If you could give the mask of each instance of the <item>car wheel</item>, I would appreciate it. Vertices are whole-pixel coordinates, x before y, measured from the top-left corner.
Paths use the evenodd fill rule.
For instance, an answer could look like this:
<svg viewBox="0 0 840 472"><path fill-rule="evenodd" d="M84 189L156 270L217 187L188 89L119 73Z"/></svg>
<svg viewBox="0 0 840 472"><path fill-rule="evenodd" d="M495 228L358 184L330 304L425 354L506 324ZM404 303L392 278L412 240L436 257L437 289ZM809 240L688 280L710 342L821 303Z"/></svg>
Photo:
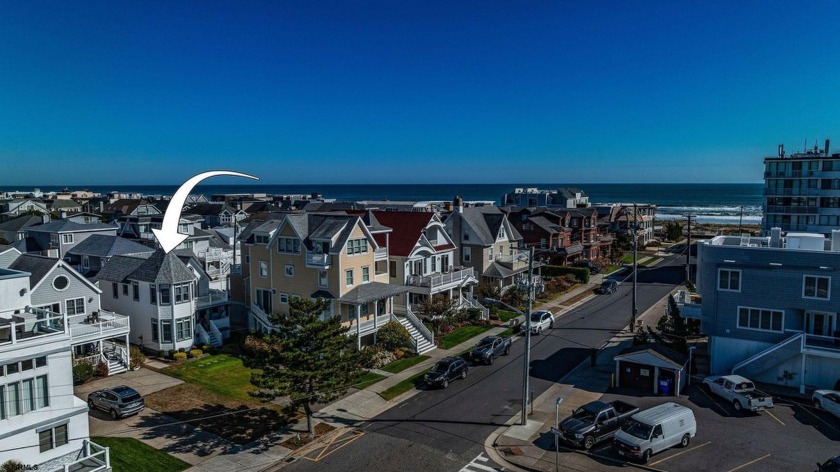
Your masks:
<svg viewBox="0 0 840 472"><path fill-rule="evenodd" d="M119 416L116 410L112 409L110 411L110 417L114 420L118 419Z"/></svg>
<svg viewBox="0 0 840 472"><path fill-rule="evenodd" d="M652 454L652 451L649 449L645 451L642 456L642 463L644 464L648 463Z"/></svg>
<svg viewBox="0 0 840 472"><path fill-rule="evenodd" d="M87 403L89 407L90 410L94 410L95 409L95 405L93 401L89 399Z"/></svg>
<svg viewBox="0 0 840 472"><path fill-rule="evenodd" d="M510 353L510 347L508 347L510 346L506 347L504 351L504 355L509 355Z"/></svg>
<svg viewBox="0 0 840 472"><path fill-rule="evenodd" d="M680 443L680 447L684 448L689 446L690 440L690 436L689 434L685 434L682 438Z"/></svg>
<svg viewBox="0 0 840 472"><path fill-rule="evenodd" d="M733 406L736 411L740 412L742 408L740 401L736 400L733 401Z"/></svg>
<svg viewBox="0 0 840 472"><path fill-rule="evenodd" d="M442 388L444 389L448 388L449 384L449 383L448 379L445 379L442 384Z"/></svg>
<svg viewBox="0 0 840 472"><path fill-rule="evenodd" d="M586 436L584 439L583 446L584 450L590 450L595 444L595 438L592 436Z"/></svg>
<svg viewBox="0 0 840 472"><path fill-rule="evenodd" d="M814 408L818 409L822 409L821 404L819 399L813 399L813 404Z"/></svg>
<svg viewBox="0 0 840 472"><path fill-rule="evenodd" d="M550 324L549 328L552 329L554 329L554 321L551 321Z"/></svg>
<svg viewBox="0 0 840 472"><path fill-rule="evenodd" d="M487 362L488 365L492 365L494 362L495 357L491 355L488 359Z"/></svg>
<svg viewBox="0 0 840 472"><path fill-rule="evenodd" d="M461 379L465 379L467 376L467 371L468 370L464 369L461 374L460 377Z"/></svg>

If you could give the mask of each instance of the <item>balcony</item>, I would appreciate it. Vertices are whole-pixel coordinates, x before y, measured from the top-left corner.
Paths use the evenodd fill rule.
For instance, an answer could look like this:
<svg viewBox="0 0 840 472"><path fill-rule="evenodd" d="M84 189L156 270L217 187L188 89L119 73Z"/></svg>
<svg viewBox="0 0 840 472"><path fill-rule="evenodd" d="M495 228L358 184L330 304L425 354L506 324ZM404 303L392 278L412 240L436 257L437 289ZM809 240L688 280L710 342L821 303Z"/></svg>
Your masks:
<svg viewBox="0 0 840 472"><path fill-rule="evenodd" d="M320 254L314 253L312 254L307 254L306 259L306 263L307 267L312 267L326 269L331 265L331 254Z"/></svg>
<svg viewBox="0 0 840 472"><path fill-rule="evenodd" d="M357 324L354 320L342 323L344 326L349 328L346 334L349 335L355 335L364 336L374 332L384 325L392 319L391 312L374 317L369 315L369 319L364 320Z"/></svg>
<svg viewBox="0 0 840 472"><path fill-rule="evenodd" d="M44 463L37 465L35 470L50 472L103 472L112 470L110 461L109 448L101 446L88 440L84 440L82 448Z"/></svg>
<svg viewBox="0 0 840 472"><path fill-rule="evenodd" d="M527 253L517 251L510 255L496 255L495 262L507 267L512 270L517 270L527 268L528 264L528 257Z"/></svg>
<svg viewBox="0 0 840 472"><path fill-rule="evenodd" d="M224 291L216 290L210 290L210 293L207 295L199 296L195 298L196 302L196 308L200 309L207 308L212 306L224 304L228 302L228 292Z"/></svg>
<svg viewBox="0 0 840 472"><path fill-rule="evenodd" d="M824 190L813 188L795 188L797 189L789 188L763 188L763 195L770 196L776 195L781 196L814 196L823 194Z"/></svg>
<svg viewBox="0 0 840 472"><path fill-rule="evenodd" d="M766 213L798 214L817 214L817 206L790 206L768 205L767 208Z"/></svg>
<svg viewBox="0 0 840 472"><path fill-rule="evenodd" d="M374 260L378 261L380 260L384 260L388 259L388 248L386 247L381 247L377 249L376 249L374 253Z"/></svg>
<svg viewBox="0 0 840 472"><path fill-rule="evenodd" d="M827 353L840 356L840 337L814 335L806 333L804 341L803 350L808 350L810 354Z"/></svg>
<svg viewBox="0 0 840 472"><path fill-rule="evenodd" d="M474 276L474 268L461 268L448 273L442 273L426 276L407 276L406 285L418 287L429 287L433 293L437 289L445 286L458 285L470 278Z"/></svg>
<svg viewBox="0 0 840 472"><path fill-rule="evenodd" d="M67 319L73 344L96 341L102 339L106 339L118 336L123 336L129 334L130 324L129 317L127 316L103 310L99 310L88 315L85 314L68 316Z"/></svg>
<svg viewBox="0 0 840 472"><path fill-rule="evenodd" d="M0 318L0 349L9 345L16 345L34 340L41 341L44 337L64 334L68 334L68 324L66 315L27 306L21 315L13 315L11 319Z"/></svg>
<svg viewBox="0 0 840 472"><path fill-rule="evenodd" d="M701 298L699 294L693 293L683 290L682 290L673 295L674 299L679 310L680 315L684 318L697 319L701 319L702 315L701 310Z"/></svg>

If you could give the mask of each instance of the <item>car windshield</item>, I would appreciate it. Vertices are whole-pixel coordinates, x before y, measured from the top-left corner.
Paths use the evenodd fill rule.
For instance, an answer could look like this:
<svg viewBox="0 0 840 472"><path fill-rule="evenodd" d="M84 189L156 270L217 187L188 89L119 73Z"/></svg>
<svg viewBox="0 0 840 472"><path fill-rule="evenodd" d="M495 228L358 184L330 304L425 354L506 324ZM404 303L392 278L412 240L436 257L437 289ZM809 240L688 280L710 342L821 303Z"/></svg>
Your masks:
<svg viewBox="0 0 840 472"><path fill-rule="evenodd" d="M621 430L628 434L637 438L645 440L649 439L653 428L650 426L639 422L635 420L629 419L625 424L621 426Z"/></svg>
<svg viewBox="0 0 840 472"><path fill-rule="evenodd" d="M438 373L444 373L448 371L450 364L449 362L439 362L433 367L432 371Z"/></svg>
<svg viewBox="0 0 840 472"><path fill-rule="evenodd" d="M537 312L531 314L531 321L540 321L541 317L543 316L544 312Z"/></svg>
<svg viewBox="0 0 840 472"><path fill-rule="evenodd" d="M605 281L602 283L602 287L610 287L608 286L612 285L612 281Z"/></svg>
<svg viewBox="0 0 840 472"><path fill-rule="evenodd" d="M486 337L479 341L479 342L476 347L481 347L488 346L492 345L495 339L494 337Z"/></svg>

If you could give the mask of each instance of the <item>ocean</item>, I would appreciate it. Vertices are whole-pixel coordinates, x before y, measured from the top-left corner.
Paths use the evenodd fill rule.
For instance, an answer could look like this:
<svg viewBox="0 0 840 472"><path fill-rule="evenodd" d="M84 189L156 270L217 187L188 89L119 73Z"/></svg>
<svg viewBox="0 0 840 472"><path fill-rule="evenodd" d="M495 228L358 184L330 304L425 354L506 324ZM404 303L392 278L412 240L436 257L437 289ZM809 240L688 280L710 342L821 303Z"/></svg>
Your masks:
<svg viewBox="0 0 840 472"><path fill-rule="evenodd" d="M455 195L461 195L467 201L494 201L500 204L501 196L517 187L532 187L547 189L568 186L578 187L588 194L592 204L607 203L647 203L657 205L657 218L661 220L679 219L688 214L696 215L698 223L721 223L738 224L740 219L745 224L761 224L763 184L544 184L443 184L354 185L316 184L275 185L269 184L233 185L199 185L194 192L207 195L229 193L306 194L319 193L325 198L348 201L369 200L438 201L451 201ZM73 186L70 190L86 188L94 192L106 193L112 191L139 193L150 195L172 195L178 187L174 185L100 185L96 186ZM33 188L7 188L0 188L3 191L32 191ZM62 190L62 187L39 187L45 192Z"/></svg>

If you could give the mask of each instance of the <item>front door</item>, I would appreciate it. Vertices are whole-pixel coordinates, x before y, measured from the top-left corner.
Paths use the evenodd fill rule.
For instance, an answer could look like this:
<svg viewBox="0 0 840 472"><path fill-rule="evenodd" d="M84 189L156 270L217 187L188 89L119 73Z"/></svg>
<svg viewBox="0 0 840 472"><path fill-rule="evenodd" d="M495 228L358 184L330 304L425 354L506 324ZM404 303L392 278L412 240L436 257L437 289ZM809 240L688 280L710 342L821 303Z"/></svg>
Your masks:
<svg viewBox="0 0 840 472"><path fill-rule="evenodd" d="M806 313L806 333L818 336L832 336L834 332L835 322L835 313L813 312Z"/></svg>

